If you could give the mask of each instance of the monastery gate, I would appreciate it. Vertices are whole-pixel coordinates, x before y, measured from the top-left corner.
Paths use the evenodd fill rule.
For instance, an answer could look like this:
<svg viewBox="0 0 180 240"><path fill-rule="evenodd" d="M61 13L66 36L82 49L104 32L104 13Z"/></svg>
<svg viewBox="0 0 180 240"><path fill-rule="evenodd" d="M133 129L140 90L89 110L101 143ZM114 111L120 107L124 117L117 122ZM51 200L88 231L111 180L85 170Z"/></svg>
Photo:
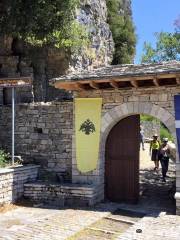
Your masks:
<svg viewBox="0 0 180 240"><path fill-rule="evenodd" d="M176 141L176 135L174 111L174 96L180 94L180 62L170 63L153 65L139 65L111 66L90 72L85 72L78 74L65 76L55 80L54 85L58 88L74 91L74 97L93 98L99 97L103 99L100 148L99 157L98 168L94 171L84 174L80 173L77 169L75 142L75 136L73 137L72 168L72 183L88 183L96 185L95 196L94 200L98 201L102 200L106 197L111 200L118 201L127 200L134 203L138 200L139 192L138 186L139 182L139 130L140 123L139 114L146 114L154 117L160 120L169 130ZM177 207L180 207L180 164L178 154L176 155L176 195Z"/></svg>
<svg viewBox="0 0 180 240"><path fill-rule="evenodd" d="M53 201L58 198L65 204L76 203L81 204L92 205L103 200L106 196L112 200L123 200L123 198L135 203L138 198L139 156L139 114L147 114L160 120L170 131L176 143L176 137L174 103L174 96L180 94L180 62L168 62L170 63L155 64L110 66L99 69L63 76L49 82L57 88L63 89L72 93L74 98L102 98L103 102L102 107L102 112L99 156L97 169L86 173L80 173L77 167L75 142L74 111L74 105L73 100L69 101L42 103L17 104L16 109L15 140L15 144L16 154L21 155L26 161L36 163L41 165L41 175L48 176L50 181L54 177L59 179L59 186L48 188L43 185L31 183L24 185L24 195L32 199L42 201L49 199ZM11 110L8 106L0 106L0 146L5 147L10 146ZM180 164L178 154L176 155L176 192L175 196L176 200L177 213L180 213ZM122 192L117 193L116 184L122 181ZM122 159L120 164L117 159Z"/></svg>

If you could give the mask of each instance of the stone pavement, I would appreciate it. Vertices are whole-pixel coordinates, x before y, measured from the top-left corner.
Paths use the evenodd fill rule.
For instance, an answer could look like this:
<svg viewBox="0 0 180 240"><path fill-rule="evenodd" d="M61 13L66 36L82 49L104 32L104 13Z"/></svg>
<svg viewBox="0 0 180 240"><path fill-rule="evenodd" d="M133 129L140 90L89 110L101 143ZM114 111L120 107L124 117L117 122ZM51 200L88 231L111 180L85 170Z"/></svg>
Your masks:
<svg viewBox="0 0 180 240"><path fill-rule="evenodd" d="M113 204L99 204L98 208L90 209L48 209L42 208L22 207L18 207L18 208L5 213L0 213L0 240L24 240L22 239L31 240L57 240L66 239L76 233L100 219L108 215L117 208L116 204Z"/></svg>
<svg viewBox="0 0 180 240"><path fill-rule="evenodd" d="M167 215L159 214L161 215L156 217L154 216L148 216L143 218L137 223L131 227L123 234L116 239L121 240L179 240L180 238L180 216L171 215ZM139 232L137 230L143 231L138 233Z"/></svg>
<svg viewBox="0 0 180 240"><path fill-rule="evenodd" d="M67 239L76 233L86 228L95 222L107 216L112 212L119 208L143 211L137 208L139 207L122 204L104 203L93 209L48 209L42 208L20 207L5 213L0 213L0 240L51 240L56 240ZM163 212L159 215L152 211L152 213L144 217L120 236L116 239L123 240L180 240L180 216L172 215L166 215ZM141 229L143 233L136 233L136 229Z"/></svg>
<svg viewBox="0 0 180 240"><path fill-rule="evenodd" d="M18 207L5 213L0 213L0 240L59 240L68 239L76 233L88 228L92 224L101 219L108 216L117 209L125 209L138 212L142 212L147 215L137 222L121 235L117 238L120 240L180 240L180 216L173 215L175 208L175 203L173 197L175 174L174 164L171 162L168 174L167 182L163 183L161 179L161 172L153 172L153 163L149 161L149 157L144 155L148 153L145 151L141 162L142 166L140 171L141 193L140 200L137 205L109 203L110 202L99 204L96 208L80 209L69 209L71 208L56 209L35 207ZM137 229L142 229L141 233L136 232ZM104 239L93 237L92 240Z"/></svg>

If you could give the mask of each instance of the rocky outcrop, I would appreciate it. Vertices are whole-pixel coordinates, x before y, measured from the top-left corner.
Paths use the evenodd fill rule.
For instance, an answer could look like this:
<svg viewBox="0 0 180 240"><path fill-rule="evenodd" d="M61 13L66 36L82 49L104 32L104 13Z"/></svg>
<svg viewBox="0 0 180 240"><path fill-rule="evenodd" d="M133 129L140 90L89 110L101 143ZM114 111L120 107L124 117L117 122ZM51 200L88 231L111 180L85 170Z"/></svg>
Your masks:
<svg viewBox="0 0 180 240"><path fill-rule="evenodd" d="M129 0L122 0L122 8L120 10L120 14L125 15L133 16L132 15L131 2L133 1Z"/></svg>
<svg viewBox="0 0 180 240"><path fill-rule="evenodd" d="M114 45L111 32L108 24L107 23L107 13L106 0L82 0L80 6L80 7L77 11L77 15L76 17L79 23L84 26L90 38L90 43L88 47L81 49L81 54L73 54L71 58L70 70L76 70L89 69L105 66L111 63L113 55Z"/></svg>
<svg viewBox="0 0 180 240"><path fill-rule="evenodd" d="M18 97L17 102L46 101L69 99L71 96L64 92L49 86L49 79L55 78L70 72L88 70L105 66L111 63L113 56L114 45L111 32L108 24L107 23L107 11L106 0L81 0L79 9L76 12L76 19L87 30L90 41L88 47L83 47L78 54L68 52L61 49L45 48L39 48L39 49L30 47L18 40L5 36L4 37L0 36L0 77L6 77L33 76L33 88L19 90L17 96ZM7 97L7 102L11 101L10 92L6 91L3 93L0 89L0 105ZM124 12L130 11L129 4L129 0L124 0ZM4 97L3 94L7 96Z"/></svg>

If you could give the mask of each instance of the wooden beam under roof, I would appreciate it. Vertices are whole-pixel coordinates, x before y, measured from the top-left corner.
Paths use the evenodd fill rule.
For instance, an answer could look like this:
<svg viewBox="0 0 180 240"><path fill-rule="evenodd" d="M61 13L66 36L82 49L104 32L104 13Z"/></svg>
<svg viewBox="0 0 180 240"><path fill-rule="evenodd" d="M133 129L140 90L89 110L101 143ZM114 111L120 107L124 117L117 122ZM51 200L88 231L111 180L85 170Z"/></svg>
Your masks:
<svg viewBox="0 0 180 240"><path fill-rule="evenodd" d="M89 84L91 88L98 90L100 88L98 83L94 81L90 81Z"/></svg>
<svg viewBox="0 0 180 240"><path fill-rule="evenodd" d="M109 88L107 84L106 89L114 88L116 89L120 89L119 84L117 84L122 82L125 83L129 82L132 86L136 88L146 86L145 81L149 81L149 79L152 83L152 86L158 87L162 85L163 87L163 85L167 86L166 81L167 80L169 79L174 81L173 86L175 84L180 85L180 76L179 72L175 73L171 73L161 74L163 73L155 74L147 74L143 76L136 76L138 75L132 76L114 76L108 77L104 76L101 78L94 79L76 80L70 80L62 82L63 81L56 81L54 85L57 88L75 91L89 90L98 89L103 89L104 87L103 83L109 83ZM161 80L161 85L159 84L159 80ZM138 83L141 82L141 84Z"/></svg>
<svg viewBox="0 0 180 240"><path fill-rule="evenodd" d="M160 86L157 78L154 78L153 81L154 85L158 87Z"/></svg>
<svg viewBox="0 0 180 240"><path fill-rule="evenodd" d="M130 82L133 87L138 88L138 85L137 80L131 80Z"/></svg>
<svg viewBox="0 0 180 240"><path fill-rule="evenodd" d="M110 80L109 84L111 84L109 85L116 89L119 89L119 87L118 83L114 80Z"/></svg>
<svg viewBox="0 0 180 240"><path fill-rule="evenodd" d="M78 82L56 82L55 84L55 88L63 89L71 91L72 89L72 91L85 90L85 86L82 86L84 85Z"/></svg>
<svg viewBox="0 0 180 240"><path fill-rule="evenodd" d="M179 86L180 84L180 77L176 77L176 82Z"/></svg>
<svg viewBox="0 0 180 240"><path fill-rule="evenodd" d="M88 83L87 84L91 81L93 81L97 83L107 83L111 81L111 80L115 80L117 82L121 82L134 80L138 81L145 80L153 80L154 78L161 79L175 78L177 77L177 73L155 73L153 74L149 74L141 75L137 76L137 75L132 76L126 75L128 76L104 76L100 78L100 77L96 79L92 78L88 79L80 80L77 82L84 84ZM78 81L76 80L71 80L74 81Z"/></svg>

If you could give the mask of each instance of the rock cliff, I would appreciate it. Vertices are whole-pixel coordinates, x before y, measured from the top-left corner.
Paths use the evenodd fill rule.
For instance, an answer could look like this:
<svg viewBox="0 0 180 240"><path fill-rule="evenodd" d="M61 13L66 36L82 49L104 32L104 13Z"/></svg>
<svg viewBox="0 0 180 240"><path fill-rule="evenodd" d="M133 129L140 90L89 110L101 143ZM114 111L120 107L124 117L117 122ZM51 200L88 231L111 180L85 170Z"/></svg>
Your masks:
<svg viewBox="0 0 180 240"><path fill-rule="evenodd" d="M89 36L90 42L88 48L82 48L81 55L76 54L72 55L70 66L70 69L73 70L73 69L78 70L104 66L111 63L113 55L114 45L111 32L108 24L107 23L107 13L106 0L82 0L80 6L81 7L77 10L76 17L79 23L83 25L87 31Z"/></svg>
<svg viewBox="0 0 180 240"><path fill-rule="evenodd" d="M81 0L79 9L76 12L76 18L78 22L84 26L88 33L90 43L88 47L84 47L77 53L71 54L61 49L47 48L41 48L43 49L29 47L25 44L6 36L0 36L0 77L15 77L33 75L33 89L23 89L17 92L17 102L30 102L34 99L36 101L47 101L65 99L69 98L69 95L62 91L49 87L49 79L56 77L71 71L80 71L83 69L89 69L101 67L111 63L113 55L114 45L111 32L108 24L107 23L107 11L106 0ZM6 98L8 103L10 100L10 93L5 90L3 94L1 89L0 92L0 105L3 101ZM132 3L128 0L123 0L124 6L121 10L129 14L131 11L130 5Z"/></svg>

